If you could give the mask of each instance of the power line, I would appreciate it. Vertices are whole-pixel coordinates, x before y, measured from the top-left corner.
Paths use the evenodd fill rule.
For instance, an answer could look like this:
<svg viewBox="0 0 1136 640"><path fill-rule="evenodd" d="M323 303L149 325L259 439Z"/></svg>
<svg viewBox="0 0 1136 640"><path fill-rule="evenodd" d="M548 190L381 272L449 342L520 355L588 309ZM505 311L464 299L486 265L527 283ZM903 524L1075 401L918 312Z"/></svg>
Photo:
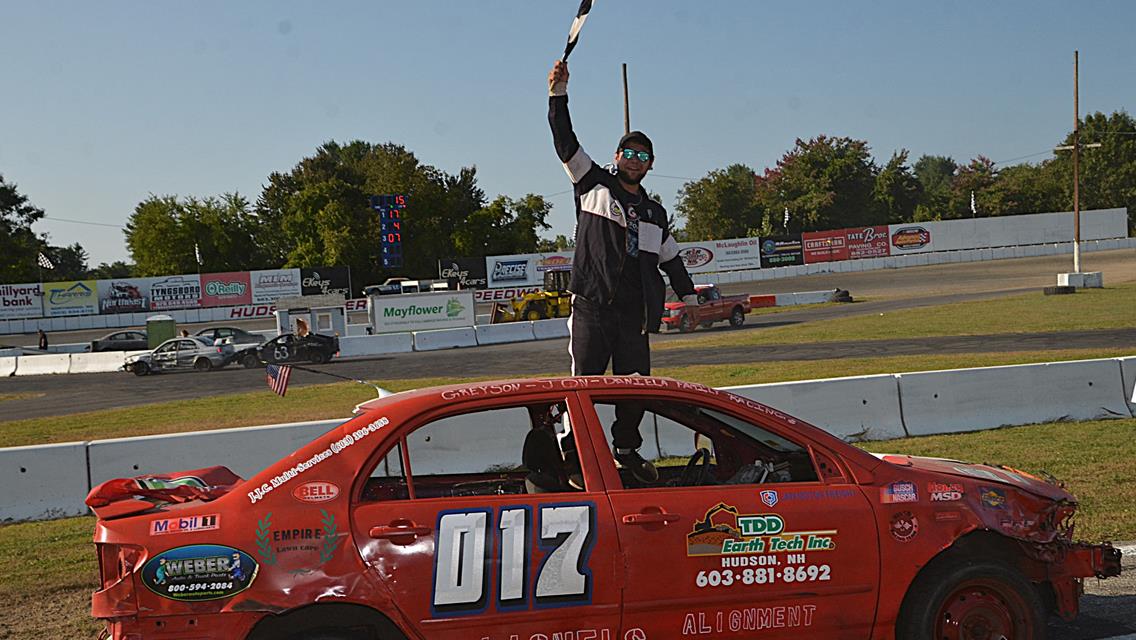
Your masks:
<svg viewBox="0 0 1136 640"><path fill-rule="evenodd" d="M999 161L994 161L993 164L998 165L1004 164L1038 156L1052 153L1052 148L1047 150L1043 151L1021 156L1005 160Z"/></svg>
<svg viewBox="0 0 1136 640"><path fill-rule="evenodd" d="M67 222L72 223L106 227L124 229L126 226L86 221L69 219L45 215L43 219L45 220Z"/></svg>

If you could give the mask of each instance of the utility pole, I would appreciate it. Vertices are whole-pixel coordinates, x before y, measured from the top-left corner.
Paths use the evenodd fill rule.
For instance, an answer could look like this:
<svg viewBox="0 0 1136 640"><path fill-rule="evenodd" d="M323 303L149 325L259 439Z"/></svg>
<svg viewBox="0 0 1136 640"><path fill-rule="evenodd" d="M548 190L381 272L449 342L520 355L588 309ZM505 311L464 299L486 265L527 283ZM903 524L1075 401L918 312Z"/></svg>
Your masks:
<svg viewBox="0 0 1136 640"><path fill-rule="evenodd" d="M1079 189L1079 153L1082 146L1079 140L1079 51L1074 50L1074 117L1073 144L1055 148L1055 151L1071 150L1073 161L1073 178L1074 236L1073 249L1074 265L1073 274L1077 274L1077 281L1083 281L1079 274L1082 274L1080 260L1081 239ZM1100 143L1086 144L1085 148L1100 148ZM1083 282L1080 286L1086 286Z"/></svg>
<svg viewBox="0 0 1136 640"><path fill-rule="evenodd" d="M627 64L622 62L623 99L624 111L624 126L625 134L630 132L629 100L627 71Z"/></svg>

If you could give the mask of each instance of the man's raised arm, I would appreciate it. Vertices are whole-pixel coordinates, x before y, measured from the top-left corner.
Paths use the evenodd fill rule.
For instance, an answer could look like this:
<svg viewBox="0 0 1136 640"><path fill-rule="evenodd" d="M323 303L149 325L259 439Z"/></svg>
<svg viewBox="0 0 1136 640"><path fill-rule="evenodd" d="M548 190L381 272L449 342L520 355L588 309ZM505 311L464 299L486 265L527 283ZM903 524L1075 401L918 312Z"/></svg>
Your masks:
<svg viewBox="0 0 1136 640"><path fill-rule="evenodd" d="M573 184L578 183L595 165L589 156L583 151L573 130L568 109L567 87L569 74L566 62L557 60L549 74L549 120L553 135L554 146L561 161Z"/></svg>

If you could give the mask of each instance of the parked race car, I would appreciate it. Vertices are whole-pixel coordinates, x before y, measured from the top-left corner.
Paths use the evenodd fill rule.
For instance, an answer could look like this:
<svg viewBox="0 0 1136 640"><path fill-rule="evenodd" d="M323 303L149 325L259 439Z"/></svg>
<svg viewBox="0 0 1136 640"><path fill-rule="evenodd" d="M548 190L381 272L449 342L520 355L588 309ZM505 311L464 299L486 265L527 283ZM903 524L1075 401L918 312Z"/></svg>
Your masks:
<svg viewBox="0 0 1136 640"><path fill-rule="evenodd" d="M92 490L86 501L98 516L94 536L102 579L91 608L113 638L348 639L671 638L997 638L1025 640L1044 637L1047 614L1076 617L1083 578L1120 575L1120 552L1110 545L1073 541L1075 498L1056 484L1007 467L907 456L874 456L764 404L701 385L654 377L578 377L465 384L395 394L359 405L356 416L245 481L223 467L107 481ZM607 440L616 408L642 410L643 455L656 466L659 480L647 483L616 463Z"/></svg>
<svg viewBox="0 0 1136 640"><path fill-rule="evenodd" d="M240 351L242 347L262 344L267 338L263 335L251 333L242 329L234 327L212 327L200 330L195 335L215 340L222 340L234 345L234 348Z"/></svg>
<svg viewBox="0 0 1136 640"><path fill-rule="evenodd" d="M221 344L215 345L213 339L196 336L175 338L165 341L151 352L129 356L122 368L140 377L153 373L196 370L205 371L225 367L236 353L231 345Z"/></svg>
<svg viewBox="0 0 1136 640"><path fill-rule="evenodd" d="M724 296L715 284L695 285L695 289L699 303L697 307L688 306L672 295L665 304L666 312L662 320L666 329L676 329L682 332L692 332L697 326L708 327L719 321L728 321L732 327L739 327L743 325L747 314L752 310L748 294Z"/></svg>
<svg viewBox="0 0 1136 640"><path fill-rule="evenodd" d="M288 333L279 336L256 348L255 352L245 351L240 357L241 364L248 368L265 364L276 364L309 362L319 364L329 362L339 351L338 337L311 333L304 336ZM255 353L256 363L249 357Z"/></svg>
<svg viewBox="0 0 1136 640"><path fill-rule="evenodd" d="M146 331L128 330L115 332L91 342L90 351L94 352L115 351L128 351L143 350L149 347Z"/></svg>

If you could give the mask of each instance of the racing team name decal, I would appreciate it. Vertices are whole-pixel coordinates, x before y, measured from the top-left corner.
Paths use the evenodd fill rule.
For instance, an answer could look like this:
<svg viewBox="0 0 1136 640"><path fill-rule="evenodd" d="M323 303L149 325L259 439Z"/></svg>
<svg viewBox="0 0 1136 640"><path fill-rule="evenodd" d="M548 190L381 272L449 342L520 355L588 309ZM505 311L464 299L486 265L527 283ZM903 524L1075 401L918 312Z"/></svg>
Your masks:
<svg viewBox="0 0 1136 640"><path fill-rule="evenodd" d="M486 609L490 595L486 568L493 566L491 555L496 548L500 553L495 599L498 611L526 610L534 601L536 607L591 603L592 574L588 565L590 553L595 541L595 506L591 503L540 505L537 535L533 534L532 509L526 506L504 507L497 512L496 526L492 526L492 513L487 509L441 512L437 523L432 610L435 616L454 616L481 613ZM530 574L533 554L543 557L533 578Z"/></svg>

